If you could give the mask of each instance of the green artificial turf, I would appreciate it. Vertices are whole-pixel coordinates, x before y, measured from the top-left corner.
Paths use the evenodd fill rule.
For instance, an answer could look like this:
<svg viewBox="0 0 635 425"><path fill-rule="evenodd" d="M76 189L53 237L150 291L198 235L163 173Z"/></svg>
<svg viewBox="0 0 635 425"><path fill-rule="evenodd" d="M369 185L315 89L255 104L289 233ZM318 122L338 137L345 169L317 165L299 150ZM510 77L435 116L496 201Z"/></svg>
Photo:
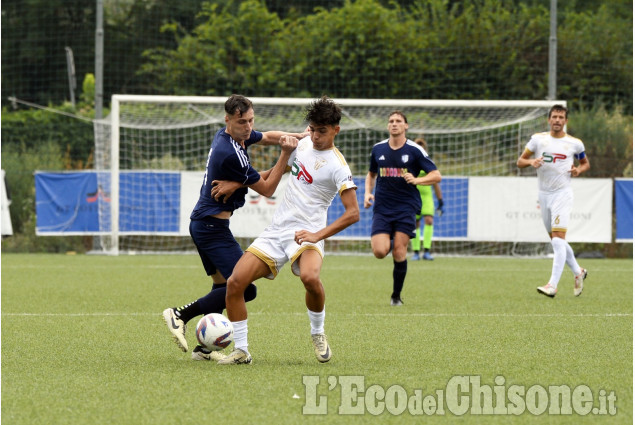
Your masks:
<svg viewBox="0 0 635 425"><path fill-rule="evenodd" d="M2 254L2 420L12 424L220 424L377 423L564 423L633 423L633 260L580 260L589 273L582 296L573 297L573 274L565 267L558 294L553 300L538 294L535 287L547 283L551 268L551 260L506 258L438 258L433 262L409 262L402 307L391 307L392 259L378 260L370 256L327 256L321 273L326 291L326 331L334 355L330 363L318 364L312 351L302 283L285 267L275 281L259 280L257 299L249 304L249 348L254 360L252 365L220 366L210 362L194 362L174 344L160 315L164 308L183 305L207 293L211 285L197 256L91 256ZM559 411L559 404L550 404L535 416L527 405L538 403L549 387L592 392L592 404L585 404L577 392L577 406L600 409L599 414ZM193 348L196 319L189 323L188 341ZM522 390L526 403L519 405L510 393ZM608 414L608 399L614 395L616 414ZM497 407L496 414L480 415L488 406ZM502 394L503 404L495 403Z"/></svg>

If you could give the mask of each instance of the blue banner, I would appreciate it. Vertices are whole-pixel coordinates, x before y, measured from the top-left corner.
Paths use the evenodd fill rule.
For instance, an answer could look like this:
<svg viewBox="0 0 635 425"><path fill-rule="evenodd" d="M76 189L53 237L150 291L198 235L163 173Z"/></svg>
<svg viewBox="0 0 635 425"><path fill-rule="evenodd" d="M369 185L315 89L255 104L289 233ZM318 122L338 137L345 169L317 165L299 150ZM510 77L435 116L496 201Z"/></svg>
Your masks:
<svg viewBox="0 0 635 425"><path fill-rule="evenodd" d="M460 178L444 177L440 184L444 202L444 215L434 217L434 238L466 238L468 233L468 196L469 178ZM337 237L345 237L366 238L370 237L369 231L372 221L372 208L364 209L365 176L363 177L354 177L354 181L357 186L356 193L360 209L360 221L336 234ZM327 223L331 223L344 213L344 208L340 199L337 195L328 211ZM433 191L434 200L436 209L437 201Z"/></svg>
<svg viewBox="0 0 635 425"><path fill-rule="evenodd" d="M93 233L99 231L98 203L97 201L100 195L98 188L96 173L88 172L84 173L35 173L36 204L36 234L77 233Z"/></svg>
<svg viewBox="0 0 635 425"><path fill-rule="evenodd" d="M180 172L123 172L120 178L120 203L119 226L120 232L147 233L169 233L178 232L180 227L180 199L181 183Z"/></svg>
<svg viewBox="0 0 635 425"><path fill-rule="evenodd" d="M622 241L624 242L633 240L633 179L615 179L615 186L616 230L616 241Z"/></svg>
<svg viewBox="0 0 635 425"><path fill-rule="evenodd" d="M36 233L42 235L67 234L86 234L110 231L110 193L99 186L96 172L74 173L61 173L35 173L36 199ZM126 232L143 233L178 233L180 225L180 190L181 181L179 172L122 172L120 178L119 230L122 234ZM100 229L99 207L103 209L102 225Z"/></svg>

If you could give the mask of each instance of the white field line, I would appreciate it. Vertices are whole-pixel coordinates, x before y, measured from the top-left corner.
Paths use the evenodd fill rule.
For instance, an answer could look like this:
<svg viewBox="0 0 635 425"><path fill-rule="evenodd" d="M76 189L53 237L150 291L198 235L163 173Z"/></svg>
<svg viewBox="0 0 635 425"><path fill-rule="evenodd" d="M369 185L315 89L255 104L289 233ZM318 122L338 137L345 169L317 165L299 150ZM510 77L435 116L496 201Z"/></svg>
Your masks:
<svg viewBox="0 0 635 425"><path fill-rule="evenodd" d="M634 313L587 313L573 314L549 313L545 314L535 313L522 313L518 314L514 313L414 313L406 314L384 313L332 313L331 311L330 316L373 317L423 317L442 318L447 317L470 318L513 318L546 317L568 317L575 318L596 317L600 318L605 317L632 317ZM32 313L25 312L21 313L2 313L1 316L14 317L40 317L44 316L49 317L107 317L111 316L115 317L130 316L155 316L160 317L162 313L134 312L122 312L118 313L108 312L80 313ZM271 315L282 316L306 316L306 312L289 312L285 313L277 312L250 312L249 316L266 316Z"/></svg>
<svg viewBox="0 0 635 425"><path fill-rule="evenodd" d="M112 271L118 269L146 269L150 270L157 269L202 269L201 264L195 264L120 264L114 265L110 264L90 265L91 269L107 269ZM374 270L386 270L386 265L381 262L372 261L361 265L329 264L325 264L325 269L329 271L346 270L346 271L359 270L363 271ZM617 268L613 265L610 267L595 267L591 271L595 273L601 272L613 274L627 272L632 275L633 269L628 267L622 268ZM503 272L508 271L507 267L501 268L500 263L487 267L480 266L470 268L470 273L479 272L487 272L496 271ZM449 261L445 264L438 264L434 265L434 272L444 271L457 272L463 272L463 270L457 268L453 262ZM78 264L68 264L48 265L44 267L47 269L66 269L71 270L77 268L85 269L86 265L77 263ZM42 269L42 265L32 264L8 265L6 264L1 267L8 270L15 269ZM417 262L411 262L415 268ZM510 268L509 270L516 270L516 268Z"/></svg>

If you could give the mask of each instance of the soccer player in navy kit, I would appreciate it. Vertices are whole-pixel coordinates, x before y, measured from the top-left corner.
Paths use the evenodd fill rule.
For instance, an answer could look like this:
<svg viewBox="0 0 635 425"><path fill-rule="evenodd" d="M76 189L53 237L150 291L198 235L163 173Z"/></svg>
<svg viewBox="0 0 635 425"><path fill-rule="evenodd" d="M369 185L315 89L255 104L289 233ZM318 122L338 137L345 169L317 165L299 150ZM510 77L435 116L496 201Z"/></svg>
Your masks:
<svg viewBox="0 0 635 425"><path fill-rule="evenodd" d="M229 220L234 210L242 207L249 187L264 196L271 197L286 169L286 164L297 144L296 138L302 138L305 133L290 133L278 131L259 132L254 130L254 109L251 101L240 95L231 95L225 103L225 127L219 130L214 137L208 156L205 175L200 191L200 197L191 215L190 234L196 246L207 274L212 277L213 283L212 290L207 295L179 308L169 308L164 310L163 317L175 341L181 350L186 352L188 347L185 335L187 322L198 315L212 313L222 313L225 307L226 281L242 254L242 250L229 228ZM256 143L267 145L280 144L282 151L276 165L271 169L260 173L251 166L247 148ZM219 196L215 187L215 181L228 180L238 182L243 186L226 197ZM191 357L196 360L210 360L210 353L197 345ZM245 292L245 300L250 301L256 297L256 287L252 283ZM289 134L295 137L281 137Z"/></svg>
<svg viewBox="0 0 635 425"><path fill-rule="evenodd" d="M388 124L389 138L374 145L370 157L370 165L365 184L364 207L368 208L373 204L373 215L371 231L371 247L376 258L383 259L392 249L393 263L393 291L391 295L391 305L396 306L403 305L401 294L407 272L407 252L409 241L415 234L416 216L421 210L421 197L415 185L432 185L441 181L441 175L436 166L422 147L406 137L408 126L406 115L400 111L395 111L390 114ZM427 174L423 177L417 177L423 169Z"/></svg>

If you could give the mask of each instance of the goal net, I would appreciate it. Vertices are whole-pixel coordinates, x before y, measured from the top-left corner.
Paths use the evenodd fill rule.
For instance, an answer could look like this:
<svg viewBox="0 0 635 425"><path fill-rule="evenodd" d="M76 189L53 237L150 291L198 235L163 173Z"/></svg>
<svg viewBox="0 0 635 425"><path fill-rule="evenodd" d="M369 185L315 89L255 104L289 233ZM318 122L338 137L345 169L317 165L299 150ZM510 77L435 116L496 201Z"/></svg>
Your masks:
<svg viewBox="0 0 635 425"><path fill-rule="evenodd" d="M99 198L100 234L95 245L97 250L109 253L195 252L188 231L189 215L197 199L212 138L224 124L224 97L114 95L109 118L95 123L95 157L99 188L105 195ZM550 106L563 101L486 101L335 99L343 108L342 129L334 142L347 160L355 178L361 215L360 222L327 240L326 249L332 253L368 254L370 250L370 229L372 212L363 208L364 182L369 164L369 154L374 144L388 137L387 124L389 114L396 109L404 112L409 122L408 137L413 140L418 137L425 137L429 153L443 175L441 186L446 210L443 216L435 217L433 250L436 255L537 255L550 248L543 243L531 243L518 240L472 240L467 230L470 177L522 176L515 162L532 133L548 130L546 117ZM301 131L307 126L303 120L304 108L314 99L253 97L256 129L260 131L274 130ZM279 154L278 146L265 147L256 145L250 148L251 162L257 170L265 170L274 165ZM241 208L230 221L243 229L235 233L245 248L257 235L250 231L249 217L255 217L261 210L251 210L251 216L241 216ZM329 211L329 221L337 217L343 209L337 197Z"/></svg>

